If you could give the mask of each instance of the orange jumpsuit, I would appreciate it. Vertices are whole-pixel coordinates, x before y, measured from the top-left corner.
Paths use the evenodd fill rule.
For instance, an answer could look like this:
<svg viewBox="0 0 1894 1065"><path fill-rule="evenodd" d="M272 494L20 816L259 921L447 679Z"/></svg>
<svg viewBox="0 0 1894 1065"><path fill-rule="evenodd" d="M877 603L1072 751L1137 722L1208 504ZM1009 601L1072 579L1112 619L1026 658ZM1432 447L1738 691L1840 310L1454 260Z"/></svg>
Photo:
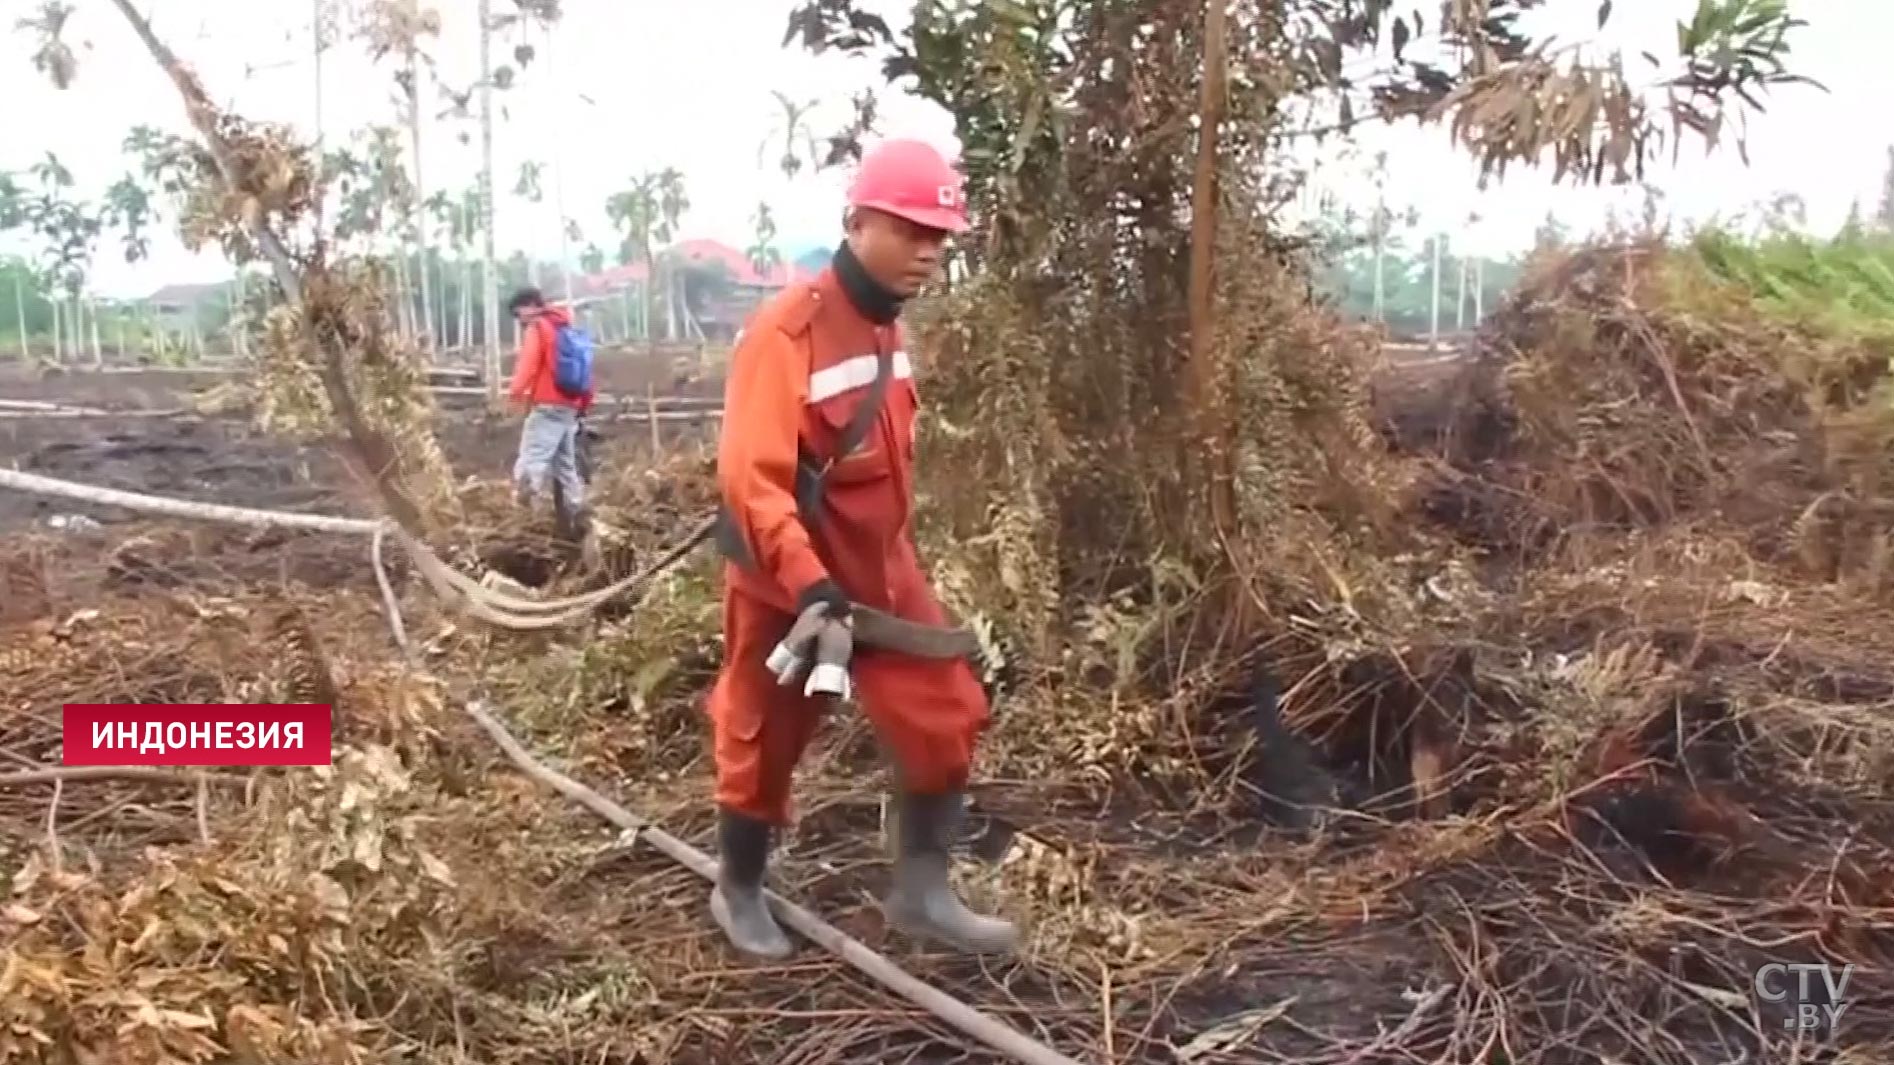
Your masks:
<svg viewBox="0 0 1894 1065"><path fill-rule="evenodd" d="M910 534L917 397L899 325L878 326L855 309L831 269L775 295L748 323L730 359L718 461L721 495L756 569L725 564L723 667L708 699L717 774L717 804L778 827L789 823L791 774L819 723L823 700L802 695L801 679L783 687L766 668L764 659L789 629L798 595L826 575L853 600L924 624L948 624L918 561ZM925 659L857 644L850 668L857 696L900 770L903 786L919 794L939 794L964 788L977 739L990 718L986 696L967 661ZM823 508L812 534L799 519L793 486L799 444L819 461L827 459L874 378L877 352L896 352L881 413L854 454L838 459L825 478Z"/></svg>

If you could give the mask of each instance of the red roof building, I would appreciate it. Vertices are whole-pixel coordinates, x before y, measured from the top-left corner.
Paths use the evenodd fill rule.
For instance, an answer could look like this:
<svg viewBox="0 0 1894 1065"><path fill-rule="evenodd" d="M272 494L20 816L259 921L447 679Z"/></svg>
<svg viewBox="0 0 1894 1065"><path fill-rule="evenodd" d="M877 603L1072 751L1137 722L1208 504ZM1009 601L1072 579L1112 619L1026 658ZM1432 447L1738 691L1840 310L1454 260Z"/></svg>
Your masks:
<svg viewBox="0 0 1894 1065"><path fill-rule="evenodd" d="M695 263L719 263L736 286L751 289L775 290L812 275L790 262L779 262L765 275L757 270L746 254L721 242L706 238L694 238L677 243L662 251L660 255L675 255ZM618 291L644 281L647 275L646 264L639 262L609 268L598 273L574 278L575 294L581 298L594 297Z"/></svg>
<svg viewBox="0 0 1894 1065"><path fill-rule="evenodd" d="M767 273L759 272L746 254L716 240L699 238L682 241L659 252L660 258L676 257L692 264L715 265L730 281L729 287L701 300L692 299L690 313L697 329L725 340L733 336L750 313L767 295L814 273L788 260L775 264ZM574 296L580 305L611 299L647 281L647 266L641 262L617 266L573 279Z"/></svg>

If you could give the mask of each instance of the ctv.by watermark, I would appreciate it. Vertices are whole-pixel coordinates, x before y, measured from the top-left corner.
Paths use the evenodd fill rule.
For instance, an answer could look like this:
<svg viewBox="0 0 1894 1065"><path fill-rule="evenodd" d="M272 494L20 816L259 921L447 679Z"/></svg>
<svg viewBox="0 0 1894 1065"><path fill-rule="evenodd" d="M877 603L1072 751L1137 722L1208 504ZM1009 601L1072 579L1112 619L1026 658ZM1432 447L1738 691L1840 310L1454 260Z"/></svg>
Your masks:
<svg viewBox="0 0 1894 1065"><path fill-rule="evenodd" d="M1785 1031L1831 1033L1848 1006L1845 997L1854 969L1852 964L1834 965L1826 963L1768 963L1757 969L1753 981L1754 994L1763 1002L1782 1005L1788 1010L1782 1025Z"/></svg>

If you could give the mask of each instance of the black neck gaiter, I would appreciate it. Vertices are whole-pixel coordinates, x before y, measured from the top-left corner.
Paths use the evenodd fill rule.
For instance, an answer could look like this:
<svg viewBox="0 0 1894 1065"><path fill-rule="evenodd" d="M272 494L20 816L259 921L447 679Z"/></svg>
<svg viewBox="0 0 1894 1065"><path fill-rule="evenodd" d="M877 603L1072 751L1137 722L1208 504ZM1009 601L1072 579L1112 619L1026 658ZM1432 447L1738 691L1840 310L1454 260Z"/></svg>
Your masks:
<svg viewBox="0 0 1894 1065"><path fill-rule="evenodd" d="M871 277L847 243L843 242L834 255L832 261L839 282L850 302L863 316L878 325L887 325L894 322L902 310L903 300Z"/></svg>

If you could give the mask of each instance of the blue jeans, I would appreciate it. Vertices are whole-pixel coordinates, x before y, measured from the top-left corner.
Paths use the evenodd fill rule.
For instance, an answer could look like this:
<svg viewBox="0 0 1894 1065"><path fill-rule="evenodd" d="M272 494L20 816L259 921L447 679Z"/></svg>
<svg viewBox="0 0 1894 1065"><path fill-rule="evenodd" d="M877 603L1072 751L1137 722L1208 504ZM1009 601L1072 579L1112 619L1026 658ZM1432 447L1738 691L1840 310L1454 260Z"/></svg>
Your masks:
<svg viewBox="0 0 1894 1065"><path fill-rule="evenodd" d="M577 413L574 408L555 404L535 405L524 420L514 476L517 493L522 503L530 504L533 498L546 492L550 482L556 478L565 512L561 517L572 518L578 514L584 503L585 489L577 467Z"/></svg>

